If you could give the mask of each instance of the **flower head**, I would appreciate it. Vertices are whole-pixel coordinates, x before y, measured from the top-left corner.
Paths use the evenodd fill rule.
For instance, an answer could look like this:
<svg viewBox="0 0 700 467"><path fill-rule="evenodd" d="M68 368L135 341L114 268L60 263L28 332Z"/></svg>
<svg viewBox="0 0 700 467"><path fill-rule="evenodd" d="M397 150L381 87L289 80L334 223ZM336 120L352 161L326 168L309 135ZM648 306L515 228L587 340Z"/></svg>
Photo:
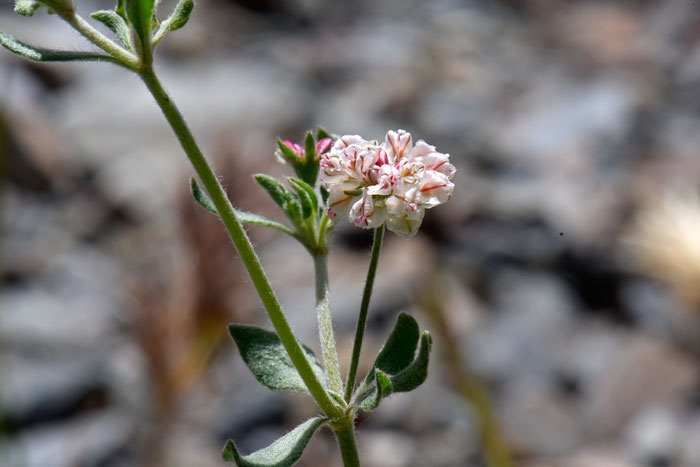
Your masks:
<svg viewBox="0 0 700 467"><path fill-rule="evenodd" d="M425 210L443 203L450 199L454 186L451 181L455 172L455 167L449 163L449 155L437 152L435 147L420 140L413 146L411 134L403 130L388 132L384 142L380 145L376 140L368 141L357 135L348 135L338 138L329 152L321 156L320 182L329 190L328 213L332 219L347 217L358 226L364 228L375 228L385 223L388 229L402 236L411 236L416 233L422 221Z"/></svg>

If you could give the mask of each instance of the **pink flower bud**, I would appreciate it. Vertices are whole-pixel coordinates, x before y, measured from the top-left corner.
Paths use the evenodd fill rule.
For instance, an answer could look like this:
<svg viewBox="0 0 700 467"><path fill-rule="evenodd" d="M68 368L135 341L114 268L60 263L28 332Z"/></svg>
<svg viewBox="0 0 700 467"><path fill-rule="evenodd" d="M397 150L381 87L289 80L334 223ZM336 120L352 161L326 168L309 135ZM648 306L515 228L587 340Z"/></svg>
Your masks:
<svg viewBox="0 0 700 467"><path fill-rule="evenodd" d="M333 142L331 138L323 138L316 143L316 147L315 148L317 157L321 157L321 156L329 151L331 147Z"/></svg>
<svg viewBox="0 0 700 467"><path fill-rule="evenodd" d="M303 159L305 155L305 151L303 147L289 140L285 140L283 143L291 149L292 149L297 156L301 159Z"/></svg>

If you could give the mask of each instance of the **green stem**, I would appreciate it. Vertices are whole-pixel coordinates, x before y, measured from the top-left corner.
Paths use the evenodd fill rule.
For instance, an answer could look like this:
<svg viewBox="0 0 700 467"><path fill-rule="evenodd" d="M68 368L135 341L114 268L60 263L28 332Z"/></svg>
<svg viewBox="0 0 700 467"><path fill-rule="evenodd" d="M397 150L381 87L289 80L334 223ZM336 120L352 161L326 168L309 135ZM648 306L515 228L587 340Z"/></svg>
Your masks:
<svg viewBox="0 0 700 467"><path fill-rule="evenodd" d="M141 64L140 59L133 54L122 48L98 31L80 16L72 11L62 15L63 19L90 41L102 49L113 57L120 63L129 68L136 71Z"/></svg>
<svg viewBox="0 0 700 467"><path fill-rule="evenodd" d="M339 395L343 393L343 388L338 359L336 343L333 329L330 306L328 279L327 258L327 254L316 254L314 257L315 275L316 293L316 307L317 317L321 347L326 370L328 376L331 389Z"/></svg>
<svg viewBox="0 0 700 467"><path fill-rule="evenodd" d="M326 214L324 214L320 223L319 231L318 236L317 243L318 247L318 251L325 254L327 251L326 239L330 220L330 217ZM332 229L332 223L331 226Z"/></svg>
<svg viewBox="0 0 700 467"><path fill-rule="evenodd" d="M235 246L245 266L267 312L287 352L313 397L328 417L335 418L342 416L342 409L334 403L315 375L298 341L295 337L249 239L236 215L232 206L224 190L200 149L181 114L164 89L151 66L140 68L139 74L161 109L176 135L217 210L231 239Z"/></svg>
<svg viewBox="0 0 700 467"><path fill-rule="evenodd" d="M375 230L371 257L362 299L360 312L358 318L352 353L351 361L346 382L345 400L350 401L352 394L354 388L366 321L368 312L368 308L374 282L378 260L383 240L386 225L382 225Z"/></svg>
<svg viewBox="0 0 700 467"><path fill-rule="evenodd" d="M354 433L354 423L351 417L346 422L341 425L334 428L338 444L340 449L344 467L360 467L360 461Z"/></svg>

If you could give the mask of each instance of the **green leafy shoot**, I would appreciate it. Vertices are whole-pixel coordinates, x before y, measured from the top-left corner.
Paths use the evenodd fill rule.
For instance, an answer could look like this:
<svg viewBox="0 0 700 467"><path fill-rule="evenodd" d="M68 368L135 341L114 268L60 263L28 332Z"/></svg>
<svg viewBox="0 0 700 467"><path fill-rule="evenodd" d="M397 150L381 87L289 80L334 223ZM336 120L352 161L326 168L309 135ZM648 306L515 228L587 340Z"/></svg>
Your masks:
<svg viewBox="0 0 700 467"><path fill-rule="evenodd" d="M290 177L287 179L296 193L301 203L304 220L307 219L315 215L318 211L318 201L315 193L312 188L301 180Z"/></svg>
<svg viewBox="0 0 700 467"><path fill-rule="evenodd" d="M246 364L259 382L270 389L277 390L289 390L308 393L307 387L290 359L277 334L252 326L237 324L230 324L229 332L239 349L242 357ZM314 373L323 386L327 388L328 386L324 371L311 349L302 345L304 351Z"/></svg>
<svg viewBox="0 0 700 467"><path fill-rule="evenodd" d="M376 358L373 368L378 369L390 375L396 374L410 365L414 358L420 336L419 326L414 318L407 314L401 313L398 317L394 329L385 344L380 351ZM368 376L368 380L373 379L372 370Z"/></svg>
<svg viewBox="0 0 700 467"><path fill-rule="evenodd" d="M397 320L395 327L386 343L379 352L372 369L365 380L356 393L355 405L365 410L374 410L382 399L395 392L408 392L420 386L427 377L429 357L432 341L430 335L426 330L421 337L416 321L408 315L402 313ZM420 340L420 347L416 356L416 349Z"/></svg>
<svg viewBox="0 0 700 467"><path fill-rule="evenodd" d="M152 32L155 4L155 0L125 0L126 15L132 27L136 37L136 47L143 59L150 63L152 47Z"/></svg>
<svg viewBox="0 0 700 467"><path fill-rule="evenodd" d="M312 204L312 208L315 215L318 211L319 207L318 199L313 187L305 182L296 178L290 177L289 182L295 189L299 189L305 192Z"/></svg>
<svg viewBox="0 0 700 467"><path fill-rule="evenodd" d="M15 4L14 11L19 14L25 16L31 17L37 10L45 5L41 2L33 0L15 0Z"/></svg>
<svg viewBox="0 0 700 467"><path fill-rule="evenodd" d="M289 227L283 224L260 215L244 211L234 210L237 217L241 223L252 225L260 225L274 228L302 241L298 233L293 230ZM206 195L199 185L194 177L191 177L190 186L192 194L197 203L209 212L215 215L219 215L217 210L210 198Z"/></svg>
<svg viewBox="0 0 700 467"><path fill-rule="evenodd" d="M329 138L333 139L334 137L323 128L319 127L317 130L316 135L316 140L319 141L325 138Z"/></svg>
<svg viewBox="0 0 700 467"><path fill-rule="evenodd" d="M303 216L302 209L299 198L287 189L277 180L273 177L263 174L258 174L253 177L268 193L276 204L280 207L287 216L299 229L303 229Z"/></svg>
<svg viewBox="0 0 700 467"><path fill-rule="evenodd" d="M114 59L108 55L95 52L82 52L66 51L47 49L30 45L16 39L6 33L0 32L0 44L11 52L22 57L33 61L42 62L57 62L80 61L104 61L120 64Z"/></svg>
<svg viewBox="0 0 700 467"><path fill-rule="evenodd" d="M204 209L213 214L218 216L219 214L215 206L209 197L203 191L194 177L191 177L190 186L191 192L194 198Z"/></svg>
<svg viewBox="0 0 700 467"><path fill-rule="evenodd" d="M194 0L180 0L170 16L164 21L160 25L153 38L154 47L168 32L180 29L185 26L189 19L194 6Z"/></svg>
<svg viewBox="0 0 700 467"><path fill-rule="evenodd" d="M292 165L297 176L299 178L312 187L315 186L318 175L320 165L319 154L316 154L316 142L312 132L307 132L304 143L304 147L298 149L298 152L283 141L278 139L277 143L279 148L275 153L278 160L284 164L288 163Z"/></svg>
<svg viewBox="0 0 700 467"><path fill-rule="evenodd" d="M128 20L126 13L126 11L125 0L117 0L117 6L116 6L114 11L126 21Z"/></svg>
<svg viewBox="0 0 700 467"><path fill-rule="evenodd" d="M364 397L358 399L357 405L364 410L371 411L377 408L382 399L391 394L391 382L388 376L380 370L374 370L375 380L375 386L372 390L365 393Z"/></svg>
<svg viewBox="0 0 700 467"><path fill-rule="evenodd" d="M112 10L101 10L91 14L91 17L101 22L114 33L124 47L129 51L133 51L131 41L129 28L124 18Z"/></svg>
<svg viewBox="0 0 700 467"><path fill-rule="evenodd" d="M432 337L428 331L424 331L421 337L421 341L417 358L406 368L390 378L392 392L409 392L417 388L427 379L429 359L432 344Z"/></svg>
<svg viewBox="0 0 700 467"><path fill-rule="evenodd" d="M315 433L328 420L321 417L317 417L309 420L296 427L296 428L269 446L253 453L247 456L241 454L234 443L230 439L226 444L222 456L225 461L233 463L239 467L290 467L298 461L308 443Z"/></svg>
<svg viewBox="0 0 700 467"><path fill-rule="evenodd" d="M315 142L313 134L309 131L306 135L305 140L305 156L306 160L305 161L306 165L314 164L313 163L316 156L315 150L315 146L316 142ZM314 182L315 184L315 179Z"/></svg>
<svg viewBox="0 0 700 467"><path fill-rule="evenodd" d="M276 153L279 159L284 163L288 161L295 166L300 160L298 156L295 151L286 144L283 140L278 139L277 142L279 149Z"/></svg>
<svg viewBox="0 0 700 467"><path fill-rule="evenodd" d="M15 12L24 16L31 16L41 7L45 6L50 14L56 13L62 16L71 13L73 9L72 0L15 0Z"/></svg>

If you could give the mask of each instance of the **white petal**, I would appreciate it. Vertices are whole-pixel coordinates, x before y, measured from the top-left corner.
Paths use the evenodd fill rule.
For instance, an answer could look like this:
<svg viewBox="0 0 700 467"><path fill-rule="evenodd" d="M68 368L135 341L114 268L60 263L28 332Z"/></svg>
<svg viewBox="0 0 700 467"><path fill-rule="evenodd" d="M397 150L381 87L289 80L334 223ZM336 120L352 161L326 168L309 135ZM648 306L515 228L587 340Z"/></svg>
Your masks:
<svg viewBox="0 0 700 467"><path fill-rule="evenodd" d="M394 180L399 180L399 174L397 169L389 164L385 164L385 165L377 167L370 171L367 178L374 184L368 186L367 190L370 195L388 195L392 194L394 187Z"/></svg>
<svg viewBox="0 0 700 467"><path fill-rule="evenodd" d="M456 171L455 167L449 162L449 154L445 154L436 152L433 147L433 151L422 154L416 157L415 161L422 163L426 170L433 170L443 174L450 179L453 177Z"/></svg>
<svg viewBox="0 0 700 467"><path fill-rule="evenodd" d="M345 183L331 186L327 203L329 216L333 219L346 219L353 203L358 199L359 195L348 195L347 192L351 192L358 189L358 186L350 183Z"/></svg>
<svg viewBox="0 0 700 467"><path fill-rule="evenodd" d="M389 216L387 219L387 228L398 235L406 238L414 236L418 231L423 219L424 210L421 210L419 218L411 219L405 217Z"/></svg>
<svg viewBox="0 0 700 467"><path fill-rule="evenodd" d="M349 212L349 220L359 227L364 228L376 228L383 224L386 217L386 213L384 209L378 207L374 201L372 196L368 194L364 194L361 199L355 202Z"/></svg>
<svg viewBox="0 0 700 467"><path fill-rule="evenodd" d="M413 157L423 157L427 155L436 151L435 146L429 145L424 140L419 140L415 145L413 152Z"/></svg>
<svg viewBox="0 0 700 467"><path fill-rule="evenodd" d="M332 149L342 149L354 144L358 144L358 145L368 142L358 135L345 135L338 138L334 144Z"/></svg>
<svg viewBox="0 0 700 467"><path fill-rule="evenodd" d="M386 135L384 144L383 146L388 155L390 162L394 164L399 161L405 156L411 154L412 148L412 137L410 133L400 129L397 132L393 131L389 131Z"/></svg>
<svg viewBox="0 0 700 467"><path fill-rule="evenodd" d="M450 182L447 176L433 170L425 171L420 190L422 201L426 208L430 208L446 202L451 198L454 187L454 183Z"/></svg>

